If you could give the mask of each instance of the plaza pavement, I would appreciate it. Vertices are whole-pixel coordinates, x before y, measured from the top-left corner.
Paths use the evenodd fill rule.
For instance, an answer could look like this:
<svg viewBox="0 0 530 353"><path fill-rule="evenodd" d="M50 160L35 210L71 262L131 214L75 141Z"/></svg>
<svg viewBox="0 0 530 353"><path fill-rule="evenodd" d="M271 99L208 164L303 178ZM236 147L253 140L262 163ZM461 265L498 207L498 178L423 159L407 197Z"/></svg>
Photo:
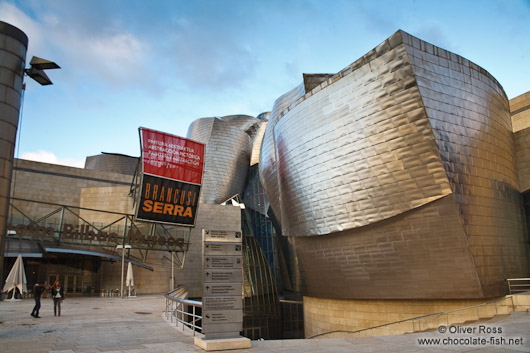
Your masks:
<svg viewBox="0 0 530 353"><path fill-rule="evenodd" d="M184 333L163 319L164 300L162 295L150 295L132 298L107 297L103 298L90 297L68 298L63 302L62 317L53 317L53 300L42 298L41 319L31 317L30 313L34 303L33 299L26 299L18 302L0 301L0 352L51 352L55 353L92 352L160 353L173 352L204 352L194 345L192 336ZM481 335L484 337L494 336L498 339L521 338L523 344L498 346L440 345L424 347L418 345L418 338L459 338L463 339L480 336L471 334L442 334L435 332L392 336L324 339L252 341L252 349L230 351L235 353L242 352L317 353L378 352L530 352L530 313L522 312L505 317L498 317L480 324L490 327L502 328L502 334ZM467 325L478 329L479 323Z"/></svg>

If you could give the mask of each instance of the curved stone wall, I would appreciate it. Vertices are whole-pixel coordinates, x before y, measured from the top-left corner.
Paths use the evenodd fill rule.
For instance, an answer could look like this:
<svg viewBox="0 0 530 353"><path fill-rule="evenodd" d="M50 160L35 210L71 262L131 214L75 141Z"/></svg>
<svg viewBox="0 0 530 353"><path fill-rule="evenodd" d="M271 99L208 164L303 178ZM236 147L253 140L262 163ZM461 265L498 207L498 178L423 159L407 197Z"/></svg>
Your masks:
<svg viewBox="0 0 530 353"><path fill-rule="evenodd" d="M122 174L129 175L134 175L139 164L139 158L125 155L121 154L111 153L101 153L101 154L93 156L86 157L85 164L85 169L94 170L98 170Z"/></svg>
<svg viewBox="0 0 530 353"><path fill-rule="evenodd" d="M515 168L513 140L508 102L501 86L488 72L463 58L399 31L373 50L337 74L305 93L298 87L278 99L265 133L260 159L261 179L275 213L281 220L283 233L289 236L296 254L303 294L331 298L453 298L494 296L506 293L505 278L528 275L528 249Z"/></svg>

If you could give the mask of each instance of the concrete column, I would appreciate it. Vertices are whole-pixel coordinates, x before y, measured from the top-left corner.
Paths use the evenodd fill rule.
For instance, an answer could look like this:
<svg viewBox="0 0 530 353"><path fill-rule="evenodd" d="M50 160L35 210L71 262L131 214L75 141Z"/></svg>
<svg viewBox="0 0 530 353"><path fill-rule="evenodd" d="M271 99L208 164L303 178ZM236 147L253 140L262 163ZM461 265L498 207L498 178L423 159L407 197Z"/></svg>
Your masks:
<svg viewBox="0 0 530 353"><path fill-rule="evenodd" d="M4 22L0 21L0 278L2 281L1 285L3 288L4 272L4 260L6 229L8 217L9 201L14 155L16 134L18 126L21 103L21 95L23 87L24 70L28 43L28 38L25 33L13 26Z"/></svg>

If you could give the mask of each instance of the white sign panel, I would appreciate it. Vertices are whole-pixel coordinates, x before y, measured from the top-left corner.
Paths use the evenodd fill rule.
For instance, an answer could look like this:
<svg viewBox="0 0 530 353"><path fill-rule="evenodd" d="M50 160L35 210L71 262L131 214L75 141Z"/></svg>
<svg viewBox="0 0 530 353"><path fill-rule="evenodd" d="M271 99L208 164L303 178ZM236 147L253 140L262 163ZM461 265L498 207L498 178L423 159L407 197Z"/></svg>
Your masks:
<svg viewBox="0 0 530 353"><path fill-rule="evenodd" d="M242 269L223 270L215 269L207 270L203 271L203 283L242 283L241 278L242 280Z"/></svg>
<svg viewBox="0 0 530 353"><path fill-rule="evenodd" d="M216 255L233 255L242 256L242 243L218 242L204 242L203 256Z"/></svg>
<svg viewBox="0 0 530 353"><path fill-rule="evenodd" d="M220 284L206 283L203 286L204 295L204 299L209 296L239 296L239 299L242 299L242 287L241 283L224 283Z"/></svg>
<svg viewBox="0 0 530 353"><path fill-rule="evenodd" d="M220 323L236 323L243 322L243 316L241 310L224 310L208 311L204 310L202 316L203 314L203 321L205 324Z"/></svg>
<svg viewBox="0 0 530 353"><path fill-rule="evenodd" d="M241 295L237 296L227 297L205 297L203 300L203 311L208 312L214 310L229 310L242 309L242 303L243 303Z"/></svg>
<svg viewBox="0 0 530 353"><path fill-rule="evenodd" d="M241 242L242 236L242 231L225 231L207 230L203 230L204 238L204 242Z"/></svg>
<svg viewBox="0 0 530 353"><path fill-rule="evenodd" d="M223 269L242 268L242 256L204 256L204 269Z"/></svg>

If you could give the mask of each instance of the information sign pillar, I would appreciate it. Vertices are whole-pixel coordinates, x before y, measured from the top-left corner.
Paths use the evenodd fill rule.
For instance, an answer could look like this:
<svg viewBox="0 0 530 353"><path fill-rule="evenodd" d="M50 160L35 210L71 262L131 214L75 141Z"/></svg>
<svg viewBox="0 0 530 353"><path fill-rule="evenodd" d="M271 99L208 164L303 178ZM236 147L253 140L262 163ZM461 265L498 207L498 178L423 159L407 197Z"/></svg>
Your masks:
<svg viewBox="0 0 530 353"><path fill-rule="evenodd" d="M234 349L251 348L250 340L240 336L243 326L243 307L242 286L243 282L242 235L242 231L203 230L203 260L202 264L203 272L202 278L203 286L202 329L205 338L195 338L195 344L206 350L216 350L219 344L225 349Z"/></svg>

